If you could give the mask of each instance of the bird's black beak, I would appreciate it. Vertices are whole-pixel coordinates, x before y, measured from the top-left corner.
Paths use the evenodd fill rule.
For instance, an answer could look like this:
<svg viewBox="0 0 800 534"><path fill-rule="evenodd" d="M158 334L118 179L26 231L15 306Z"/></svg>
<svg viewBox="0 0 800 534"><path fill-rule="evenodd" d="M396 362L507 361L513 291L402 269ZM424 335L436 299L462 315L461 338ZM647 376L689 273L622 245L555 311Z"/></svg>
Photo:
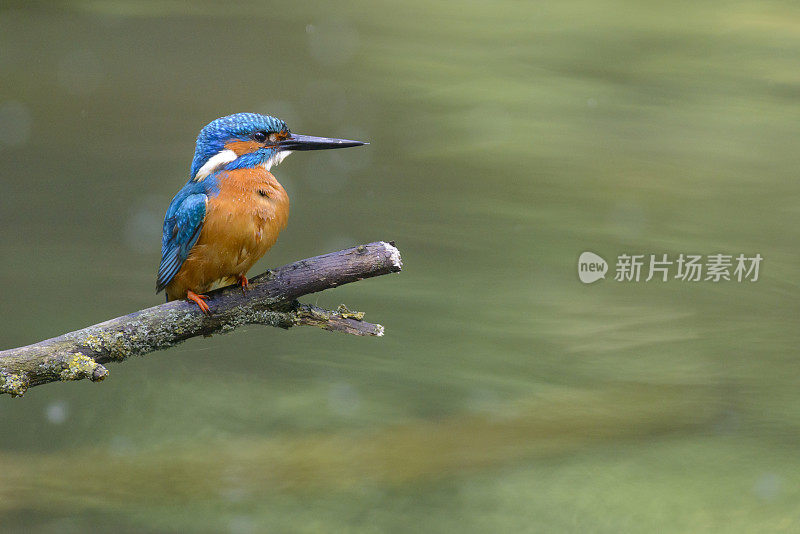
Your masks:
<svg viewBox="0 0 800 534"><path fill-rule="evenodd" d="M350 140L320 137L302 135L298 134L291 134L289 138L277 143L281 150L301 151L343 148L366 145L370 143Z"/></svg>

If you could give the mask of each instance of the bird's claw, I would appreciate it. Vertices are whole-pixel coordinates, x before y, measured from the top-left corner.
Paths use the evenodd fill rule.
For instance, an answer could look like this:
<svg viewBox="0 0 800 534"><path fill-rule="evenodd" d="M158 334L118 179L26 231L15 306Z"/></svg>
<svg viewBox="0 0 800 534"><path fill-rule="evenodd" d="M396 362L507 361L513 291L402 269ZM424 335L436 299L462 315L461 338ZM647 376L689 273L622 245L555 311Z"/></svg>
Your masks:
<svg viewBox="0 0 800 534"><path fill-rule="evenodd" d="M239 282L241 286L242 292L244 294L246 294L246 290L249 289L249 281L246 276L247 275L240 275L239 278Z"/></svg>
<svg viewBox="0 0 800 534"><path fill-rule="evenodd" d="M210 298L206 295L198 294L193 292L190 289L187 293L187 300L191 301L197 304L201 311L206 315L210 316L211 314L208 304L204 301Z"/></svg>

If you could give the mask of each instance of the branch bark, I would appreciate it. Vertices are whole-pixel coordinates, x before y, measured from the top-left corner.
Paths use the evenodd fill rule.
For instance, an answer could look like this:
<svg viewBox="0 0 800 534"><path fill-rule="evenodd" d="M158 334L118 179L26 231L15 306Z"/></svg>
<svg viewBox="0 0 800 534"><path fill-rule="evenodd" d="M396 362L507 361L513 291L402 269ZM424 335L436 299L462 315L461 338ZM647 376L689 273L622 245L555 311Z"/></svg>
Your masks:
<svg viewBox="0 0 800 534"><path fill-rule="evenodd" d="M245 293L236 285L209 292L208 304L213 315L205 316L195 304L182 300L162 304L27 346L0 351L0 392L21 397L29 387L56 381L88 379L101 382L109 373L104 364L169 348L193 337L229 332L242 325L259 324L287 328L299 325L316 326L327 330L359 335L383 336L383 326L363 321L363 313L350 311L343 305L334 311L296 302L298 297L362 279L401 271L402 263L399 251L392 242L375 242L299 261L254 277Z"/></svg>

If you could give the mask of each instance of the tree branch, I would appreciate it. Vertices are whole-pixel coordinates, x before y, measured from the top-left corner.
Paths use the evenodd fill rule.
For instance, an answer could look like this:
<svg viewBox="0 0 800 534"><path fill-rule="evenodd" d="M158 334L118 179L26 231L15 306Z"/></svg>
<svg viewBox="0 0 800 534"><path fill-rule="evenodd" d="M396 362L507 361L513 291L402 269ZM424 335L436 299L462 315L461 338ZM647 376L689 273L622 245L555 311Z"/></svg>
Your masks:
<svg viewBox="0 0 800 534"><path fill-rule="evenodd" d="M210 316L204 315L195 304L181 299L143 310L27 346L0 351L0 392L21 397L29 387L55 381L87 379L101 381L109 374L103 363L123 360L172 347L190 338L228 332L247 324L260 324L286 328L298 325L307 325L357 335L383 336L383 326L362 321L364 313L350 311L343 304L335 312L296 302L298 297L362 279L401 271L402 263L399 251L392 242L375 242L299 261L254 277L245 293L236 285L209 292Z"/></svg>

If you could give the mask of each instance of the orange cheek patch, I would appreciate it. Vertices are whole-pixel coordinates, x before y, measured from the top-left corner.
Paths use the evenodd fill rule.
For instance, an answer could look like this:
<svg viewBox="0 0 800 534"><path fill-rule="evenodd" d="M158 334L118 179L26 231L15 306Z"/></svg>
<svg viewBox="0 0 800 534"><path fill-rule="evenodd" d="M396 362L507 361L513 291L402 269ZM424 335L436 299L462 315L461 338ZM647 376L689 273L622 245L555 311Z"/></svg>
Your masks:
<svg viewBox="0 0 800 534"><path fill-rule="evenodd" d="M225 149L231 150L238 156L254 152L263 146L255 141L234 141L226 144Z"/></svg>

